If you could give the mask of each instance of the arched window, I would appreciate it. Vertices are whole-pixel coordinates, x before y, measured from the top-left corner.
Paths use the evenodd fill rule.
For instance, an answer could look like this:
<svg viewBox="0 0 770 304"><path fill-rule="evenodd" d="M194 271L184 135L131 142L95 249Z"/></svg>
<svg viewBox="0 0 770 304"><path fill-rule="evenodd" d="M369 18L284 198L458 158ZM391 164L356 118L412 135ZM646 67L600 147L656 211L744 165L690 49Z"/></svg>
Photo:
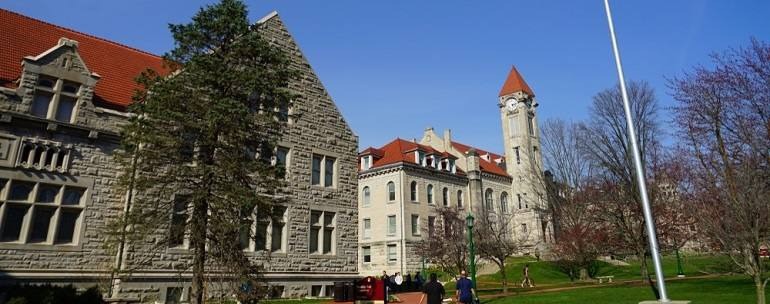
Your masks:
<svg viewBox="0 0 770 304"><path fill-rule="evenodd" d="M444 187L442 192L443 206L449 206L449 199L448 188Z"/></svg>
<svg viewBox="0 0 770 304"><path fill-rule="evenodd" d="M411 201L416 201L418 200L417 183L416 181L412 181L410 185L410 197Z"/></svg>
<svg viewBox="0 0 770 304"><path fill-rule="evenodd" d="M391 181L387 183L388 199L389 201L393 201L396 199L395 186L394 182Z"/></svg>
<svg viewBox="0 0 770 304"><path fill-rule="evenodd" d="M364 187L362 192L363 202L363 206L369 206L371 202L369 201L371 200L370 195L370 189L367 185L366 187Z"/></svg>
<svg viewBox="0 0 770 304"><path fill-rule="evenodd" d="M458 190L457 193L457 204L458 208L462 208L463 206L463 194L462 190Z"/></svg>
<svg viewBox="0 0 770 304"><path fill-rule="evenodd" d="M489 211L494 211L493 206L494 206L493 197L493 190L491 189L487 189L485 193L485 206L488 212Z"/></svg>
<svg viewBox="0 0 770 304"><path fill-rule="evenodd" d="M427 195L429 205L434 203L433 196L433 187L430 183L427 187Z"/></svg>
<svg viewBox="0 0 770 304"><path fill-rule="evenodd" d="M500 209L502 213L508 213L508 195L506 192L502 192L500 199Z"/></svg>

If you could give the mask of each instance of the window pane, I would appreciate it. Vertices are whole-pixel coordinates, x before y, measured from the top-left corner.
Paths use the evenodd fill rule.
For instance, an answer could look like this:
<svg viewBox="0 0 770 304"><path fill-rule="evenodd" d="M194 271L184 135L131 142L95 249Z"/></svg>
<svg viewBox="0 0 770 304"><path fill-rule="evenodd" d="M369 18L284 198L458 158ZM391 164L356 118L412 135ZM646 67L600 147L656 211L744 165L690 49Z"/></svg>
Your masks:
<svg viewBox="0 0 770 304"><path fill-rule="evenodd" d="M251 239L251 229L253 222L253 221L244 219L246 220L242 220L241 226L239 228L239 243L240 249L244 250L249 248L250 243Z"/></svg>
<svg viewBox="0 0 770 304"><path fill-rule="evenodd" d="M410 185L410 199L413 201L417 201L417 183L413 181Z"/></svg>
<svg viewBox="0 0 770 304"><path fill-rule="evenodd" d="M326 228L324 231L324 241L323 254L327 254L332 252L333 236L333 228Z"/></svg>
<svg viewBox="0 0 770 304"><path fill-rule="evenodd" d="M40 184L37 193L36 202L41 203L54 203L55 199L59 192L60 186L48 185L44 185Z"/></svg>
<svg viewBox="0 0 770 304"><path fill-rule="evenodd" d="M79 84L71 82L65 81L63 86L62 87L62 91L68 93L76 94L78 92L79 88Z"/></svg>
<svg viewBox="0 0 770 304"><path fill-rule="evenodd" d="M335 159L330 157L326 157L325 164L325 168L324 185L325 187L329 187L333 186L334 182L334 167Z"/></svg>
<svg viewBox="0 0 770 304"><path fill-rule="evenodd" d="M392 201L395 200L395 185L393 182L389 182L387 185L388 196L388 200Z"/></svg>
<svg viewBox="0 0 770 304"><path fill-rule="evenodd" d="M316 211L312 211L311 214L310 222L311 226L320 226L321 224L320 222L321 212Z"/></svg>
<svg viewBox="0 0 770 304"><path fill-rule="evenodd" d="M321 163L322 160L320 156L318 156L314 155L312 161L312 167L311 184L314 185L320 185Z"/></svg>
<svg viewBox="0 0 770 304"><path fill-rule="evenodd" d="M444 188L442 192L443 205L446 206L448 206L449 199L448 196L448 189L446 188Z"/></svg>
<svg viewBox="0 0 770 304"><path fill-rule="evenodd" d="M67 210L61 209L59 216L59 221L57 229L56 238L54 241L56 243L72 243L74 238L76 225L80 214L80 210Z"/></svg>
<svg viewBox="0 0 770 304"><path fill-rule="evenodd" d="M267 230L269 222L263 221L258 221L257 224L255 236L255 251L267 250Z"/></svg>
<svg viewBox="0 0 770 304"><path fill-rule="evenodd" d="M8 199L11 200L24 201L28 201L32 190L34 185L33 183L21 182L13 181L11 188L11 192Z"/></svg>
<svg viewBox="0 0 770 304"><path fill-rule="evenodd" d="M369 187L364 187L363 192L363 205L370 205L370 191Z"/></svg>
<svg viewBox="0 0 770 304"><path fill-rule="evenodd" d="M318 237L320 232L320 228L314 227L315 228L311 228L310 233L309 248L309 252L312 253L317 253L318 251Z"/></svg>
<svg viewBox="0 0 770 304"><path fill-rule="evenodd" d="M47 241L48 234L51 220L55 210L53 209L36 207L33 213L32 224L30 233L29 238L29 242L43 242Z"/></svg>
<svg viewBox="0 0 770 304"><path fill-rule="evenodd" d="M363 247L362 250L363 259L364 263L368 263L371 262L371 248L369 247Z"/></svg>
<svg viewBox="0 0 770 304"><path fill-rule="evenodd" d="M62 200L62 205L80 205L85 189L80 188L66 187L64 193ZM182 209L186 210L186 206Z"/></svg>
<svg viewBox="0 0 770 304"><path fill-rule="evenodd" d="M429 205L434 203L433 198L433 187L432 185L428 185L427 188L427 195Z"/></svg>
<svg viewBox="0 0 770 304"><path fill-rule="evenodd" d="M274 252L283 250L283 231L285 224L281 222L275 222L272 224L271 245L271 250Z"/></svg>
<svg viewBox="0 0 770 304"><path fill-rule="evenodd" d="M276 165L280 167L286 167L287 158L289 151L287 148L282 147L278 147L277 149L276 156Z"/></svg>
<svg viewBox="0 0 770 304"><path fill-rule="evenodd" d="M187 210L188 202L185 197L179 197L174 201L173 205L173 209L171 223L169 229L169 246L173 247L183 245L186 230L187 214Z"/></svg>
<svg viewBox="0 0 770 304"><path fill-rule="evenodd" d="M388 234L395 234L396 232L396 217L394 216L388 216Z"/></svg>
<svg viewBox="0 0 770 304"><path fill-rule="evenodd" d="M70 122L72 118L73 111L77 100L75 98L64 96L60 96L55 118L57 121L66 122Z"/></svg>
<svg viewBox="0 0 770 304"><path fill-rule="evenodd" d="M38 86L44 87L47 88L52 89L55 84L56 80L48 77L41 76L38 80Z"/></svg>
<svg viewBox="0 0 770 304"><path fill-rule="evenodd" d="M419 217L416 215L412 215L411 219L412 233L414 235L420 234L419 233Z"/></svg>
<svg viewBox="0 0 770 304"><path fill-rule="evenodd" d="M458 190L457 193L457 199L458 207L463 207L463 194L461 190Z"/></svg>
<svg viewBox="0 0 770 304"><path fill-rule="evenodd" d="M31 114L38 117L45 118L47 117L48 109L52 98L52 94L45 92L37 92L33 100L31 107Z"/></svg>
<svg viewBox="0 0 770 304"><path fill-rule="evenodd" d="M1 241L17 241L19 238L24 217L29 207L23 206L15 206L10 204L5 206L5 215L3 219L2 226L3 231L0 237Z"/></svg>
<svg viewBox="0 0 770 304"><path fill-rule="evenodd" d="M335 213L329 212L325 212L324 215L324 225L327 227L332 227L334 224L334 219Z"/></svg>

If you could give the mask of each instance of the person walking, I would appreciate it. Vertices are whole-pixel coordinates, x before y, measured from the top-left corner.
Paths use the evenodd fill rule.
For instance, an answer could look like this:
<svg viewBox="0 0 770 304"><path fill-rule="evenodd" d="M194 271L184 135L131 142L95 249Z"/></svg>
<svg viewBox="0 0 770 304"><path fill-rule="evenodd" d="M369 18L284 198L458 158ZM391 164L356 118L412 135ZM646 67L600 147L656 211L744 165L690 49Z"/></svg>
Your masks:
<svg viewBox="0 0 770 304"><path fill-rule="evenodd" d="M467 273L464 269L461 273L461 277L457 280L456 287L456 298L459 303L464 304L472 304L476 293L471 280L467 278Z"/></svg>
<svg viewBox="0 0 770 304"><path fill-rule="evenodd" d="M413 284L411 272L408 272L406 276L404 278L405 290L408 291L413 291Z"/></svg>
<svg viewBox="0 0 770 304"><path fill-rule="evenodd" d="M436 273L430 273L430 281L423 286L422 293L420 300L418 304L422 304L427 295L427 304L441 304L445 295L445 290L442 284L438 282Z"/></svg>
<svg viewBox="0 0 770 304"><path fill-rule="evenodd" d="M534 287L534 285L530 277L529 276L529 269L528 264L525 264L525 266L523 269L523 279L521 285L522 288L527 287Z"/></svg>

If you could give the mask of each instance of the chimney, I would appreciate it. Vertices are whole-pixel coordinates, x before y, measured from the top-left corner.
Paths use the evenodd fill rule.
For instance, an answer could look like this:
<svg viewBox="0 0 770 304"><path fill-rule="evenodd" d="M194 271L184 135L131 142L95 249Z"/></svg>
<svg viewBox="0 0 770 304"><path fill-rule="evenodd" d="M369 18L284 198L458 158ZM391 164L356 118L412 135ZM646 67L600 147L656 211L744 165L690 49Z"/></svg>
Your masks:
<svg viewBox="0 0 770 304"><path fill-rule="evenodd" d="M444 151L450 151L451 145L451 129L446 129L445 128L443 137L444 145Z"/></svg>

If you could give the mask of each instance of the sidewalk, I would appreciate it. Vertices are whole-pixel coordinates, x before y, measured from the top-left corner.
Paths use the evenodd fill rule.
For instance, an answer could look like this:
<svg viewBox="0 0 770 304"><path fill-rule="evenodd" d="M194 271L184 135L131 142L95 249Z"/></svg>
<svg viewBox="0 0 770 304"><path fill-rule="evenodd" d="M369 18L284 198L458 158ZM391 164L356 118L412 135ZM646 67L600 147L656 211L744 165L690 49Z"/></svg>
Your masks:
<svg viewBox="0 0 770 304"><path fill-rule="evenodd" d="M416 304L420 300L421 294L420 292L410 292L406 293L399 293L394 295L399 298L401 301L400 303L409 304ZM353 302L338 302L330 301L326 303L329 304L353 304Z"/></svg>

